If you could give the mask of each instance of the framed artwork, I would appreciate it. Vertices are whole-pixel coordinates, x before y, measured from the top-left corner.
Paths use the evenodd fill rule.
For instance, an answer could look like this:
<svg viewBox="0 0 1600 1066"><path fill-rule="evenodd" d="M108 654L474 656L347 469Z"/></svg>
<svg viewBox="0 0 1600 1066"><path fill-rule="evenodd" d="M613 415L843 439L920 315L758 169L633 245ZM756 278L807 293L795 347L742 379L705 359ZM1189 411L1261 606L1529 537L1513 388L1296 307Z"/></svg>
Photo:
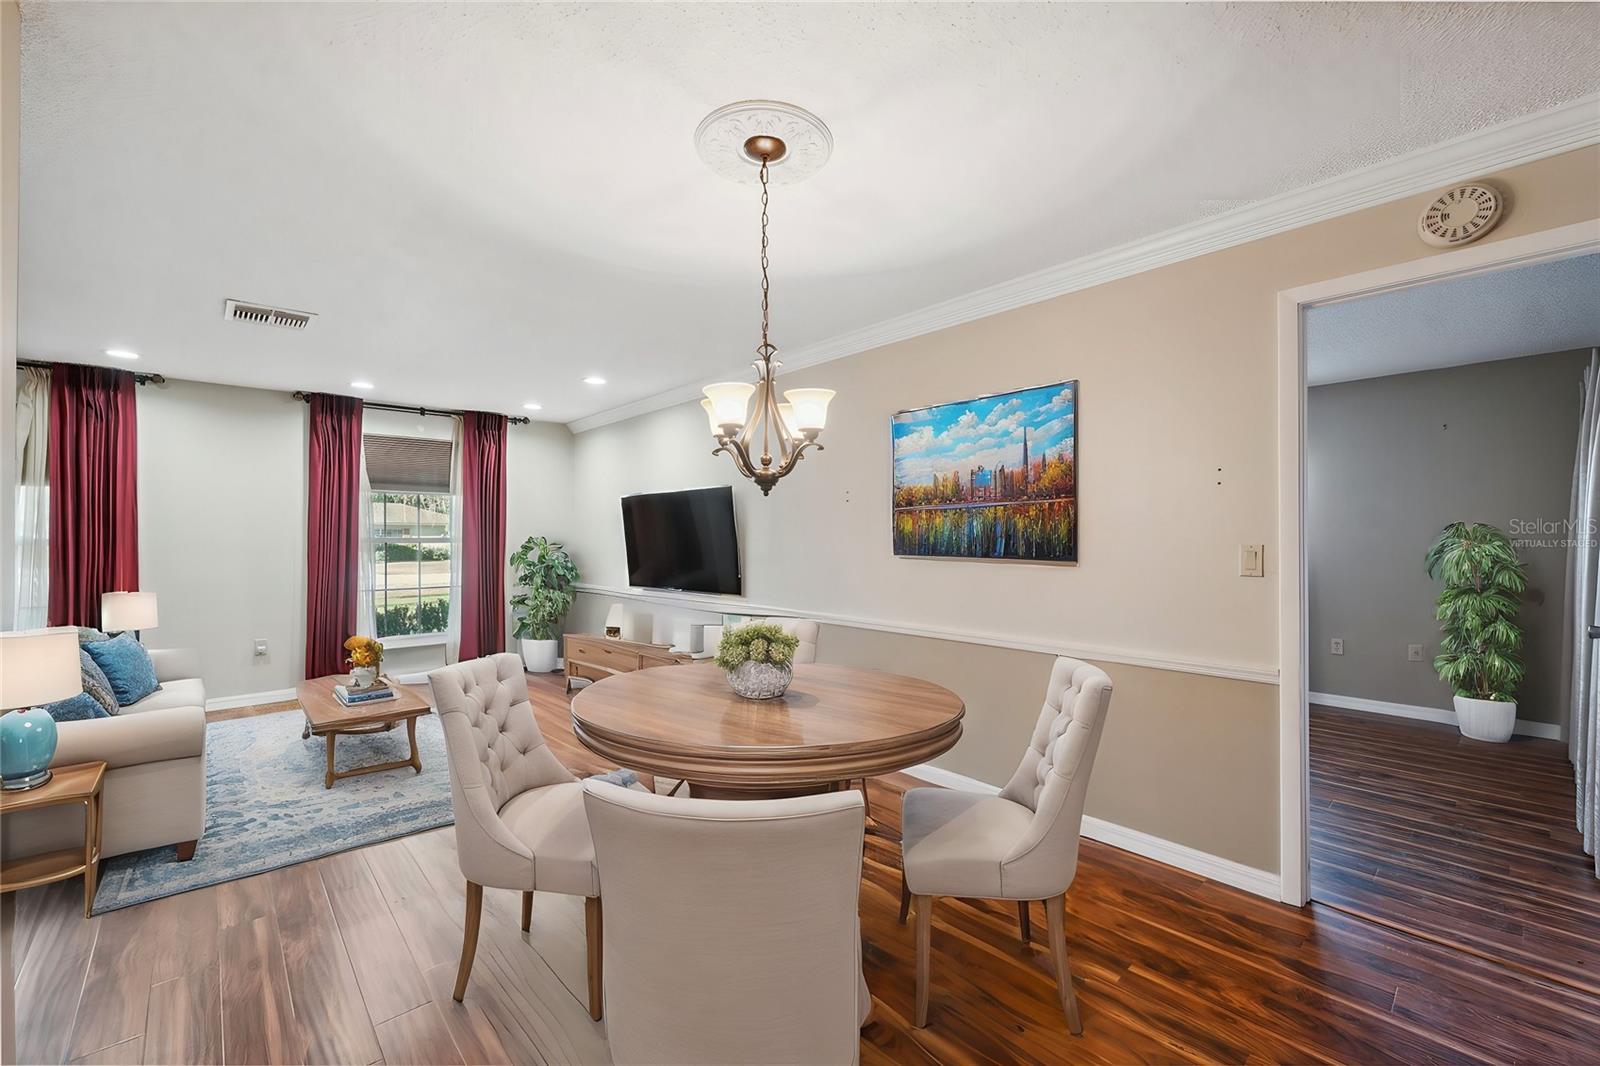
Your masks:
<svg viewBox="0 0 1600 1066"><path fill-rule="evenodd" d="M1076 449L1077 380L900 412L892 416L892 531L896 556L1012 560L1060 563L1077 562Z"/></svg>

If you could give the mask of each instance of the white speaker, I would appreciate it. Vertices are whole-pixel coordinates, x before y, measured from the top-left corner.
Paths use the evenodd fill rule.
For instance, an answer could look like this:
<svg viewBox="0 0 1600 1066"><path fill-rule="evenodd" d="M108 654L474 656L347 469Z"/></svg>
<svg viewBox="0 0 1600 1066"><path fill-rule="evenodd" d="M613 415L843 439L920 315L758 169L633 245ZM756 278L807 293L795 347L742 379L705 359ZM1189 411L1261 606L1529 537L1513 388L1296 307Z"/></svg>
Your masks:
<svg viewBox="0 0 1600 1066"><path fill-rule="evenodd" d="M705 650L704 639L705 632L708 627L704 624L678 619L673 622L673 646L676 651L692 654L698 654Z"/></svg>

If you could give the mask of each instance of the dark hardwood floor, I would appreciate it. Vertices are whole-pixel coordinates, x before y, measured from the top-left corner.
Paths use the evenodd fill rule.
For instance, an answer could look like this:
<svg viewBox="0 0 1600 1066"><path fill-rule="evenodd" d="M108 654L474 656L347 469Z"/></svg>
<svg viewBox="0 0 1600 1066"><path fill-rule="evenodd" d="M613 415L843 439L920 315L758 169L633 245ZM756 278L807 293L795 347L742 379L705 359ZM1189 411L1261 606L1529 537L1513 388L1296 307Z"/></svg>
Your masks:
<svg viewBox="0 0 1600 1066"><path fill-rule="evenodd" d="M1068 938L1085 1028L1078 1039L1067 1034L1043 948L1019 942L1015 912L993 904L940 901L934 915L930 1028L912 1029L914 955L911 929L897 923L899 877L896 847L869 837L861 893L865 966L876 1009L861 1043L865 1063L1388 1062L1593 1062L1600 1044L1600 1001L1576 989L1322 906L1294 910L1089 840L1068 902ZM17 919L19 1050L23 1062L605 1063L604 1025L590 1022L584 1009L583 904L569 897L539 894L531 933L521 934L516 893L488 891L478 960L464 1005L450 1000L464 899L450 830L445 828L85 920L73 881L23 894ZM608 769L573 737L558 680L530 681L541 726L555 752L578 772ZM874 814L897 830L901 793L921 783L899 775L871 782Z"/></svg>
<svg viewBox="0 0 1600 1066"><path fill-rule="evenodd" d="M1502 745L1466 740L1454 727L1313 706L1310 722L1312 896L1342 910L1600 997L1600 886L1574 825L1574 779L1563 742L1521 737Z"/></svg>

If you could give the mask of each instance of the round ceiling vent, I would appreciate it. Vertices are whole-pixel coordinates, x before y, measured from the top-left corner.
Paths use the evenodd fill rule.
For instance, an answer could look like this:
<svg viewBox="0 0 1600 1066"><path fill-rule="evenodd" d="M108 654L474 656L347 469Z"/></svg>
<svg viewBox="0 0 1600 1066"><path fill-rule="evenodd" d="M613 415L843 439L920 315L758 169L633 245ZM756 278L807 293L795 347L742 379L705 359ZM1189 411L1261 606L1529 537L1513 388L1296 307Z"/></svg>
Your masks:
<svg viewBox="0 0 1600 1066"><path fill-rule="evenodd" d="M741 184L758 184L761 159L752 153L767 145L772 153L768 157L769 179L772 184L791 184L806 180L820 170L830 157L833 144L830 131L816 115L793 104L770 100L745 100L725 105L712 112L698 125L694 141L701 159L718 175Z"/></svg>
<svg viewBox="0 0 1600 1066"><path fill-rule="evenodd" d="M1498 189L1486 183L1475 182L1460 185L1445 191L1424 209L1418 220L1418 233L1425 243L1438 247L1456 246L1472 242L1488 233L1502 217L1505 199Z"/></svg>

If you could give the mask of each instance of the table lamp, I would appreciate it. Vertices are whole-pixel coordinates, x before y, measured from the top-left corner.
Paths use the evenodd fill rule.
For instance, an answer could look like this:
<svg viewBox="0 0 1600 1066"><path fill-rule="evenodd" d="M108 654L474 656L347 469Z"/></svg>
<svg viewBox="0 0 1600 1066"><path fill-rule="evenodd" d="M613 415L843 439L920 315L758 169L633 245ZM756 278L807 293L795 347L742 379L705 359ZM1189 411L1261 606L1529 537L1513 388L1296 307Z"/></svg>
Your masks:
<svg viewBox="0 0 1600 1066"><path fill-rule="evenodd" d="M156 593L152 592L129 591L106 592L102 596L102 629L109 633L133 632L137 641L140 630L157 628L158 622Z"/></svg>
<svg viewBox="0 0 1600 1066"><path fill-rule="evenodd" d="M0 787L7 791L33 788L46 784L52 775L48 768L57 747L56 723L39 705L69 698L83 691L76 629L72 626L30 631L0 632L0 709L6 713L0 714Z"/></svg>

